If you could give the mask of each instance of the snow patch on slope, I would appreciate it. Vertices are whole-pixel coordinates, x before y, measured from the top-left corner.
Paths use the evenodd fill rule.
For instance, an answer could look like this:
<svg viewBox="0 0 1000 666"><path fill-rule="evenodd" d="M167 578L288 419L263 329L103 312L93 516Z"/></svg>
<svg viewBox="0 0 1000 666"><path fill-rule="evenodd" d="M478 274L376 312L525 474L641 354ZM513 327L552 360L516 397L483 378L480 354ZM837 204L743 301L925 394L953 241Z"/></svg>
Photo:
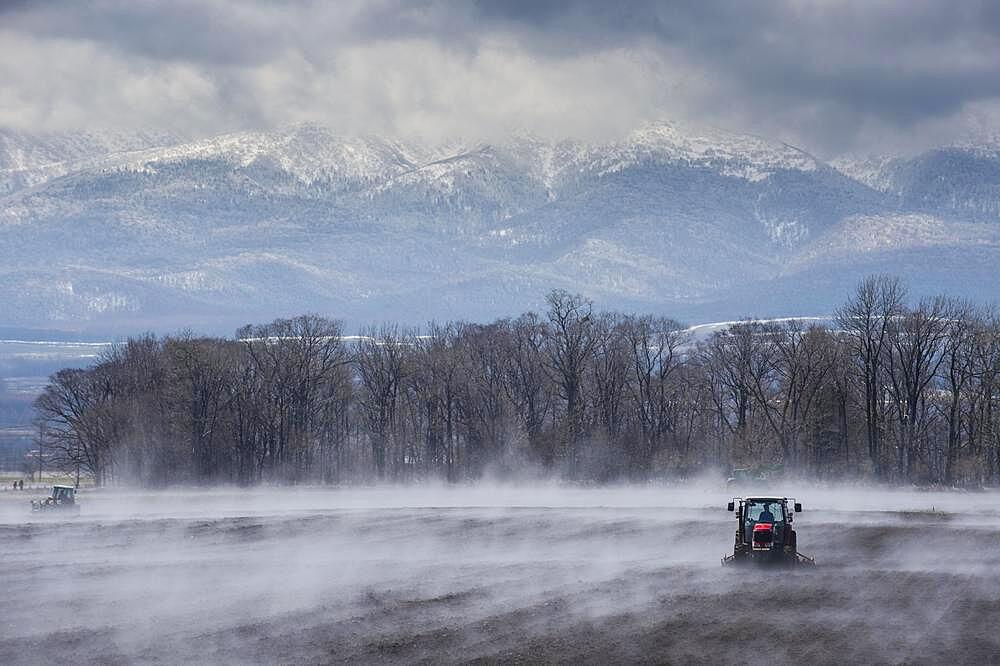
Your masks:
<svg viewBox="0 0 1000 666"><path fill-rule="evenodd" d="M888 192L892 186L892 168L900 159L889 155L872 155L864 157L843 157L832 160L830 165L848 177L864 184L879 192Z"/></svg>
<svg viewBox="0 0 1000 666"><path fill-rule="evenodd" d="M818 161L806 152L783 143L767 140L753 135L737 134L713 128L693 128L669 122L659 122L650 124L630 134L623 146L624 152L634 159L649 156L661 156L671 160L696 165L717 165L722 174L755 182L763 181L778 170L815 171L818 167Z"/></svg>
<svg viewBox="0 0 1000 666"><path fill-rule="evenodd" d="M888 215L853 216L846 219L825 234L794 260L793 265L797 267L816 261L832 261L839 258L912 249L969 245L979 247L1000 247L1000 228L993 224L955 222L924 214L892 214Z"/></svg>

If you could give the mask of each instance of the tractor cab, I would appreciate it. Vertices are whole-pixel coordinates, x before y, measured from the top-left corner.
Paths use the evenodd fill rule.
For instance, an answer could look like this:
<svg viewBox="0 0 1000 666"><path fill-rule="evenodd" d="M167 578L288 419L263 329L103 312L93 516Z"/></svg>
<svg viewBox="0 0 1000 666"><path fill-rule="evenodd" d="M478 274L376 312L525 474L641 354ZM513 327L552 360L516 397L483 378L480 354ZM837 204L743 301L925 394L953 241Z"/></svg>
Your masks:
<svg viewBox="0 0 1000 666"><path fill-rule="evenodd" d="M749 497L745 498L733 498L726 508L736 514L737 524L733 555L724 557L723 564L752 561L759 562L794 564L815 563L811 559L797 552L796 534L792 526L793 514L802 511L801 504L784 497Z"/></svg>
<svg viewBox="0 0 1000 666"><path fill-rule="evenodd" d="M54 485L50 496L43 500L39 501L32 501L32 511L43 511L53 509L73 510L78 511L79 507L75 499L76 488L72 486L60 485Z"/></svg>

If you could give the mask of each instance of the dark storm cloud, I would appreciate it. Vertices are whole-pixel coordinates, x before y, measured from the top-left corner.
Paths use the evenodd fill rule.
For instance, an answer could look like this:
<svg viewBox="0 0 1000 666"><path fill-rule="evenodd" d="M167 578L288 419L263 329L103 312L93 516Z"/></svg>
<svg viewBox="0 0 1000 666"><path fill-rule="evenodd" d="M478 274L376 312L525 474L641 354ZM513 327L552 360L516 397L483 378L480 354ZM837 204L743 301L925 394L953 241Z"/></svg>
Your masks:
<svg viewBox="0 0 1000 666"><path fill-rule="evenodd" d="M280 43L280 24L267 22L267 11L246 5L242 7L219 2L198 2L190 0L157 4L145 2L77 2L69 0L36 4L16 3L4 19L7 25L17 30L39 36L92 41L123 53L165 60L181 60L213 64L253 64L269 60Z"/></svg>
<svg viewBox="0 0 1000 666"><path fill-rule="evenodd" d="M481 21L523 35L525 43L538 50L552 52L625 46L638 40L650 40L677 53L691 67L704 69L721 83L710 97L713 104L743 104L760 112L784 113L784 107L828 105L831 112L875 116L889 123L905 126L929 117L942 117L960 110L967 103L996 97L1000 92L1000 40L1000 4L987 2L945 3L938 2L864 3L782 2L631 2L620 5L594 0L571 2L481 1L476 4Z"/></svg>
<svg viewBox="0 0 1000 666"><path fill-rule="evenodd" d="M952 140L975 122L989 126L1000 114L1000 3L770 1L738 2L475 1L242 2L212 0L158 3L104 2L0 2L0 49L24 56L0 88L16 104L0 105L0 122L31 126L73 121L130 104L128 118L150 113L149 122L161 120L155 109L174 115L186 95L192 96L186 118L194 129L216 130L240 118L259 124L279 122L288 115L378 131L496 131L505 122L543 131L556 127L583 132L617 130L657 117L676 116L772 135L829 153L870 143L872 135L907 139L917 131ZM88 90L98 101L67 97ZM167 100L144 105L143 93ZM48 76L45 67L53 67L63 75ZM91 86L73 84L90 76ZM79 73L68 59L79 60Z"/></svg>
<svg viewBox="0 0 1000 666"><path fill-rule="evenodd" d="M268 0L253 3L234 0L178 0L170 3L128 2L101 0L83 3L72 0L60 0L37 5L21 2L12 3L6 21L13 28L39 36L90 40L120 52L160 60L193 62L208 65L250 65L267 61L282 50L292 48L308 51L327 51L347 44L367 41L413 37L452 38L458 45L472 26L469 22L470 15L458 4L453 12L438 4L417 2L410 4L372 0L368 2L283 2Z"/></svg>

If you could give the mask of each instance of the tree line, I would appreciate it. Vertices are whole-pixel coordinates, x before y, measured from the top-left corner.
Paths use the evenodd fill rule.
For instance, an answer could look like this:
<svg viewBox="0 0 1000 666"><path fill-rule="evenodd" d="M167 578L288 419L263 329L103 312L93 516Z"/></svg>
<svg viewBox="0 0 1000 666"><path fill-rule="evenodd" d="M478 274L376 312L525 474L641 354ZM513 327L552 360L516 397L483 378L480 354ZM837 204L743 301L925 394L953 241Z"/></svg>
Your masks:
<svg viewBox="0 0 1000 666"><path fill-rule="evenodd" d="M596 482L690 476L706 470L764 466L810 477L872 479L889 483L994 484L1000 479L1000 321L995 312L944 296L910 301L905 286L895 277L873 276L862 281L831 320L819 322L743 320L704 336L669 318L596 311L587 299L561 290L547 294L547 311L487 323L432 323L421 331L388 323L346 338L338 321L311 314L242 328L230 339L182 335L137 337L116 345L91 367L56 372L35 404L41 448L53 463L91 475L96 483L336 483L441 479L453 482L491 476L544 476Z"/></svg>

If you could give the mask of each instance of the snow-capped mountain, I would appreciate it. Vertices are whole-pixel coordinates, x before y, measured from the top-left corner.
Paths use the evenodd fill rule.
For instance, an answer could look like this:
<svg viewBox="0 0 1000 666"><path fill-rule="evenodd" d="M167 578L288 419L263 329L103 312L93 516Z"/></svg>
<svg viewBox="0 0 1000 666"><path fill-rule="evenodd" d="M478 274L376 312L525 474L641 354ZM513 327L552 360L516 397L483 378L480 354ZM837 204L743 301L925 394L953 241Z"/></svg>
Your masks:
<svg viewBox="0 0 1000 666"><path fill-rule="evenodd" d="M197 328L222 331L241 323L314 310L357 323L390 318L417 323L433 318L488 318L539 306L545 292L556 287L580 291L606 307L651 310L691 319L830 311L859 277L872 271L901 273L919 291L949 285L968 296L991 298L1000 243L1000 152L985 146L950 147L908 159L891 157L826 163L797 148L758 137L655 122L614 143L550 142L525 134L491 144L457 142L442 146L369 137L347 137L311 124L269 132L241 132L188 142L162 133L48 135L0 132L0 323L11 326L104 330Z"/></svg>
<svg viewBox="0 0 1000 666"><path fill-rule="evenodd" d="M98 166L113 156L119 159L134 151L177 144L180 140L177 136L162 132L84 132L69 134L54 133L29 135L0 128L0 195L35 185L66 174Z"/></svg>

